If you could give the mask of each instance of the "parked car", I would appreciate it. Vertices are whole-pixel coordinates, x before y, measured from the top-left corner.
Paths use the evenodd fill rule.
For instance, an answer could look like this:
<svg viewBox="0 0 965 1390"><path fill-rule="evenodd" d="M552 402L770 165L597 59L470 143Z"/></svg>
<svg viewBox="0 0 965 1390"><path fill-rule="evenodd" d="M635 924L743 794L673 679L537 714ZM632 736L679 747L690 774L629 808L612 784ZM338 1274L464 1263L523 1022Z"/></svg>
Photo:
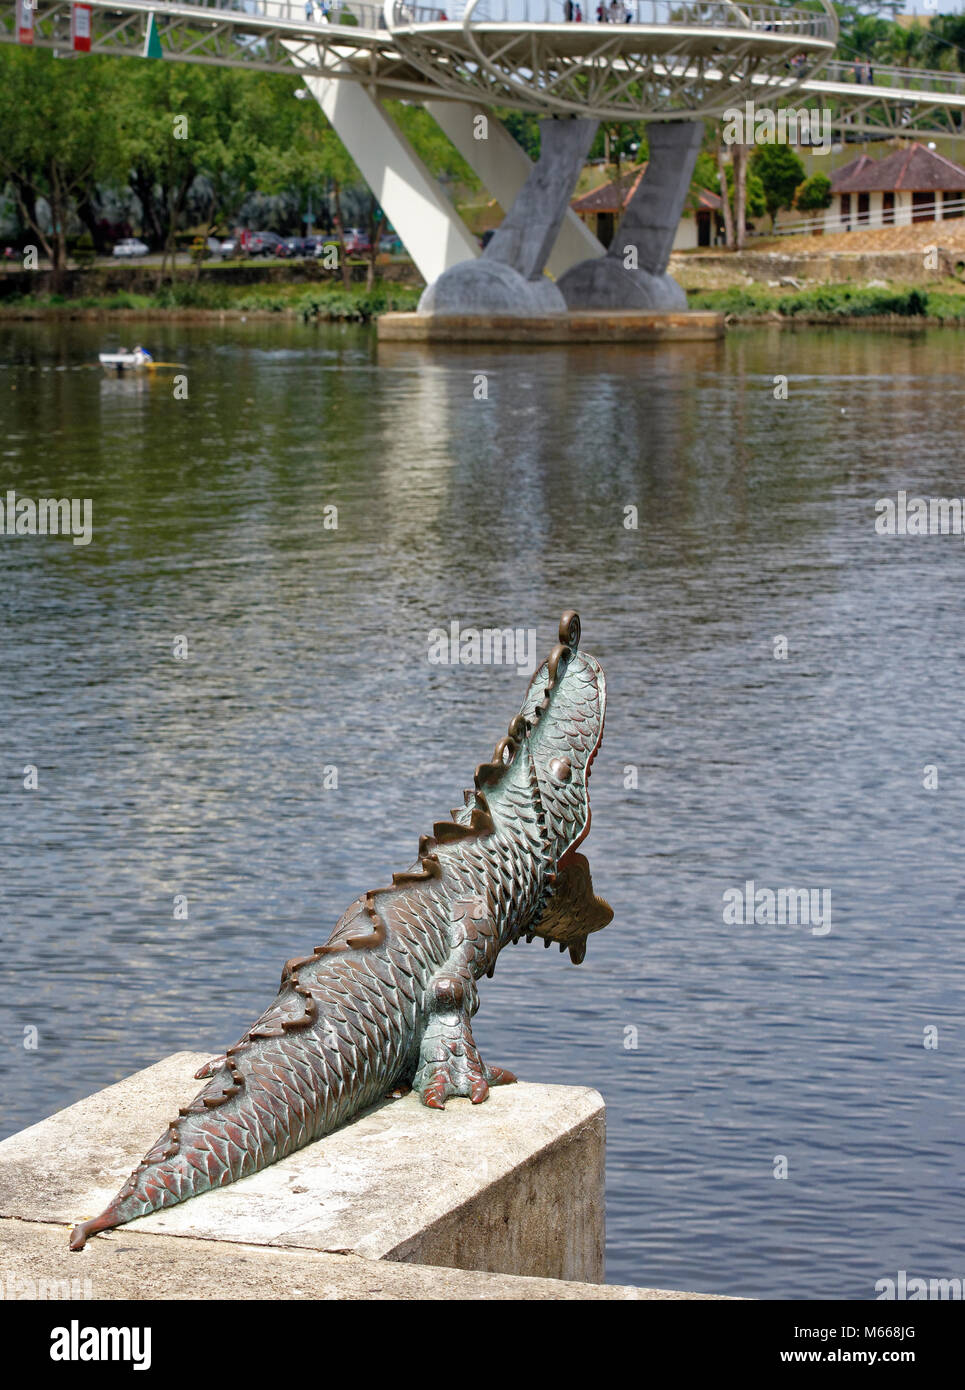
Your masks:
<svg viewBox="0 0 965 1390"><path fill-rule="evenodd" d="M382 236L379 241L379 250L385 254L394 255L398 255L403 253L404 249L403 245L399 237L395 233L390 233Z"/></svg>
<svg viewBox="0 0 965 1390"><path fill-rule="evenodd" d="M136 238L124 238L117 242L113 249L112 255L119 258L124 257L140 257L148 254L149 248L144 242Z"/></svg>
<svg viewBox="0 0 965 1390"><path fill-rule="evenodd" d="M345 249L347 254L368 254L372 249L372 245L368 234L356 228L349 228L345 234Z"/></svg>
<svg viewBox="0 0 965 1390"><path fill-rule="evenodd" d="M279 246L275 247L275 254L280 257L301 258L308 254L306 247L307 239L296 236L291 236L283 239Z"/></svg>
<svg viewBox="0 0 965 1390"><path fill-rule="evenodd" d="M248 246L248 255L253 257L274 255L278 246L282 243L282 238L275 233L268 231L263 231L250 234Z"/></svg>
<svg viewBox="0 0 965 1390"><path fill-rule="evenodd" d="M240 255L240 247L239 238L232 236L222 240L220 247L220 254L222 258L233 258Z"/></svg>

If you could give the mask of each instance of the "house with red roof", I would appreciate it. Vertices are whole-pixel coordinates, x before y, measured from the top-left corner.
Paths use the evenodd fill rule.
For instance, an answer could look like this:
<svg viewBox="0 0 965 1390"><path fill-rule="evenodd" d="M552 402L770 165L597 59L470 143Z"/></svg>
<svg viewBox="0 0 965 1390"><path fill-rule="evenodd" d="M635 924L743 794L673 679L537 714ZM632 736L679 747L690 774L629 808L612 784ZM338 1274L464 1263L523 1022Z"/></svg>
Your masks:
<svg viewBox="0 0 965 1390"><path fill-rule="evenodd" d="M946 220L965 216L965 169L946 157L916 142L881 159L873 159L863 153L834 172L831 179L832 202L824 217L824 230L830 234L859 228L909 225L914 222Z"/></svg>
<svg viewBox="0 0 965 1390"><path fill-rule="evenodd" d="M606 248L610 245L624 211L637 189L647 167L644 163L630 169L620 177L572 200L571 207ZM673 250L678 251L713 245L716 239L721 201L719 195L700 187L689 195L675 235Z"/></svg>

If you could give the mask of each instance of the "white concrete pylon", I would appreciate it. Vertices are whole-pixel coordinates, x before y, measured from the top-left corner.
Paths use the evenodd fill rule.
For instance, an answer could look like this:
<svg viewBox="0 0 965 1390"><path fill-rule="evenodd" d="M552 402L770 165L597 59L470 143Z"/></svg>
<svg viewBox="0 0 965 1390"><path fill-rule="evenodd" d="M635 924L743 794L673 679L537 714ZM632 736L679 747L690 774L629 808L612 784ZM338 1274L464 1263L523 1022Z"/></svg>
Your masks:
<svg viewBox="0 0 965 1390"><path fill-rule="evenodd" d="M306 76L305 85L318 102L428 285L457 263L477 258L481 248L435 180L376 98L359 83Z"/></svg>
<svg viewBox="0 0 965 1390"><path fill-rule="evenodd" d="M533 168L533 164L522 148L490 110L471 102L430 100L425 102L426 109L502 208L508 213ZM547 269L557 278L572 266L587 259L605 255L605 248L572 210L568 210L547 263Z"/></svg>

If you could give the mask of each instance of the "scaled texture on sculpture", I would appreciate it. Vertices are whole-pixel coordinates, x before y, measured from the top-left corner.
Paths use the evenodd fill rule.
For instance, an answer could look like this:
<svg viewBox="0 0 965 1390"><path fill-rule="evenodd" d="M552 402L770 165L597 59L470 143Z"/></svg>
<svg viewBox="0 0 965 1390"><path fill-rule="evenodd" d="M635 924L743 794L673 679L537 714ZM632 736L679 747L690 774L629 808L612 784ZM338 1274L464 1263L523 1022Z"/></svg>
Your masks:
<svg viewBox="0 0 965 1390"><path fill-rule="evenodd" d="M80 1250L89 1236L256 1172L337 1127L396 1088L412 1085L427 1106L442 1109L448 1096L485 1100L490 1086L515 1081L513 1074L480 1060L469 1024L478 1006L477 979L493 972L500 949L523 938L558 942L577 964L584 958L587 936L612 920L612 909L593 893L587 860L575 850L590 829L587 778L602 737L606 699L604 673L595 659L579 650L580 619L571 611L560 622L560 642L534 676L523 704L489 762L479 766L464 805L420 840L418 860L387 887L368 892L345 912L325 945L285 964L278 997L238 1043L197 1072L209 1083L171 1124L102 1214L73 1228L70 1248Z"/></svg>

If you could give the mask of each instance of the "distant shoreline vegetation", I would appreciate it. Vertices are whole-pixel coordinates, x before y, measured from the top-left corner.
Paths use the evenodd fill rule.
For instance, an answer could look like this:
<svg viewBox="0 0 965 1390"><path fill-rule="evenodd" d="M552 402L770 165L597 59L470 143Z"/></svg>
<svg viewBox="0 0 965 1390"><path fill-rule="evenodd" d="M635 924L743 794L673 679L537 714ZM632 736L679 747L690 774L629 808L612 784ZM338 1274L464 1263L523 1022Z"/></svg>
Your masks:
<svg viewBox="0 0 965 1390"><path fill-rule="evenodd" d="M151 294L125 291L71 296L53 293L9 297L0 303L0 319L26 319L46 317L176 316L199 317L269 315L313 321L342 321L367 322L386 312L415 312L422 292L421 286L379 281L369 290L364 286L277 284L234 286L188 280L165 285ZM688 296L689 309L722 312L729 324L793 323L798 325L899 323L911 326L965 325L965 290L957 282L941 288L894 285L880 288L845 284L816 286L792 292L761 286L692 291Z"/></svg>
<svg viewBox="0 0 965 1390"><path fill-rule="evenodd" d="M688 294L688 308L722 312L730 323L753 323L781 321L819 324L873 320L904 321L910 324L965 325L965 287L951 280L945 287L889 285L876 286L842 283L819 285L795 291L752 285L713 290L696 290Z"/></svg>
<svg viewBox="0 0 965 1390"><path fill-rule="evenodd" d="M346 288L341 285L270 284L247 286L216 285L205 282L187 281L169 284L152 293L119 292L71 297L61 294L11 296L0 303L0 319L138 314L243 315L268 314L312 320L366 322L384 312L416 310L422 287L377 281L370 290L362 284Z"/></svg>
<svg viewBox="0 0 965 1390"><path fill-rule="evenodd" d="M25 319L45 317L156 316L188 317L268 315L314 321L369 321L386 312L415 312L423 287L380 279L369 289L362 282L346 287L340 283L270 282L237 285L192 277L174 281L150 292L116 291L11 295L0 301L0 319ZM688 295L688 309L723 312L729 324L791 323L800 325L904 323L908 325L965 325L965 285L951 281L938 286L867 285L842 283L813 286L794 291L758 285L692 290Z"/></svg>

